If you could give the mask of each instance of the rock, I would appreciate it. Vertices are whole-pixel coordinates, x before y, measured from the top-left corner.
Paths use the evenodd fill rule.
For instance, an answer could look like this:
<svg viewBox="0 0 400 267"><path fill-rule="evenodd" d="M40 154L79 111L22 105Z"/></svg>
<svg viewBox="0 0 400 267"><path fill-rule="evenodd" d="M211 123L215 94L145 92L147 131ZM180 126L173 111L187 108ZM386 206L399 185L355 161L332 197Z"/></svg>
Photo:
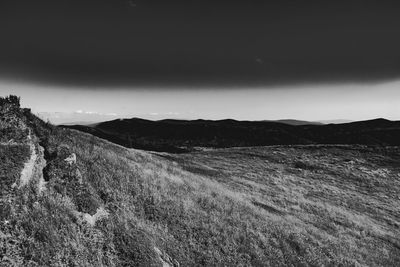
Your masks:
<svg viewBox="0 0 400 267"><path fill-rule="evenodd" d="M155 247L154 246L154 250L158 256L159 260L161 263L163 267L178 267L180 266L178 262L177 261L172 259L167 253L161 251L159 248Z"/></svg>
<svg viewBox="0 0 400 267"><path fill-rule="evenodd" d="M71 165L76 164L76 155L77 154L73 153L65 159L63 160L65 161L69 164L67 165Z"/></svg>
<svg viewBox="0 0 400 267"><path fill-rule="evenodd" d="M89 225L94 226L95 226L96 222L103 219L107 218L109 214L107 210L104 209L104 207L99 207L94 215L90 215L89 213L77 213L82 215L83 220L85 220Z"/></svg>
<svg viewBox="0 0 400 267"><path fill-rule="evenodd" d="M83 184L83 180L82 175L79 169L77 168L76 167L75 175L76 179L81 186Z"/></svg>

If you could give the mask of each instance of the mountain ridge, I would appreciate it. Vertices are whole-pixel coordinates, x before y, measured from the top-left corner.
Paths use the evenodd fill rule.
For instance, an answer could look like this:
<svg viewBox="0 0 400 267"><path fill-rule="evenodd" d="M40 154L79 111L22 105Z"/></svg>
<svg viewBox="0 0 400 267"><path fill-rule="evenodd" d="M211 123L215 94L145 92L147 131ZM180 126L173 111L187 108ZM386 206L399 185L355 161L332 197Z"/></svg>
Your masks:
<svg viewBox="0 0 400 267"><path fill-rule="evenodd" d="M130 119L118 119L85 126L79 125L62 126L87 132L127 147L158 151L173 152L180 152L189 151L194 147L228 147L309 144L349 144L395 146L400 145L400 121L392 121L382 118L338 124L303 124L303 122L292 124L276 121L240 121L231 119L219 120L174 120L170 119L154 121L137 118Z"/></svg>

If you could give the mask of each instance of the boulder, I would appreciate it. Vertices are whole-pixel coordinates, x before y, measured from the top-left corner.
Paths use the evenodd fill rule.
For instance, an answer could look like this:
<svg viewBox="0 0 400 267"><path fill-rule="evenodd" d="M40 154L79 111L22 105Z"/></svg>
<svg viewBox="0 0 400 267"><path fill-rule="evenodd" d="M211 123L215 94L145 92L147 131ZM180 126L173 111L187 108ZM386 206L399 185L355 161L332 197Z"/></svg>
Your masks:
<svg viewBox="0 0 400 267"><path fill-rule="evenodd" d="M68 165L72 165L76 164L76 155L77 154L74 153L70 154L66 159L65 157L64 161L67 162Z"/></svg>

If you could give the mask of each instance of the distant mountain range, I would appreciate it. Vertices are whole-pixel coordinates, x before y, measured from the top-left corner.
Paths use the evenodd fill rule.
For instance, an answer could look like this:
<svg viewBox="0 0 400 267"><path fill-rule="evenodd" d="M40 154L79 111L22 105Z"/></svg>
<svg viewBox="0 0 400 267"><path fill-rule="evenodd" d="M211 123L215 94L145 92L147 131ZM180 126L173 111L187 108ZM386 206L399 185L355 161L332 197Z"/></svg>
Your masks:
<svg viewBox="0 0 400 267"><path fill-rule="evenodd" d="M74 112L40 112L36 115L45 121L49 121L53 124L57 125L61 124L66 125L75 125L73 124L82 125L86 125L94 123L102 122L103 121L107 121L119 118L119 116L115 114L108 114L86 111L78 111Z"/></svg>
<svg viewBox="0 0 400 267"><path fill-rule="evenodd" d="M74 112L40 112L36 115L45 121L49 121L56 125L86 125L108 121L115 119L124 118L130 118L133 116L125 115L119 115L112 113L102 113L86 111L76 111ZM333 123L346 123L351 122L350 120L340 119L333 120L313 121L309 121L290 119L281 119L279 120L264 120L271 122L279 122L291 125L302 125L315 124L317 125ZM150 120L159 120L164 115L169 115L167 114L143 114L138 116Z"/></svg>
<svg viewBox="0 0 400 267"><path fill-rule="evenodd" d="M239 121L230 119L222 120L174 120L170 119L155 121L136 118L130 119L120 119L89 125L77 125L63 126L86 132L124 146L128 147L155 151L176 152L183 152L190 151L197 147L234 147L280 145L333 144L353 144L395 146L400 145L400 121L392 121L384 119L378 119L340 124L324 124L292 120L276 121Z"/></svg>
<svg viewBox="0 0 400 267"><path fill-rule="evenodd" d="M277 122L286 124L295 126L304 125L321 125L325 123L314 121L305 121L301 120L287 119L282 119L280 120L273 120L269 122Z"/></svg>

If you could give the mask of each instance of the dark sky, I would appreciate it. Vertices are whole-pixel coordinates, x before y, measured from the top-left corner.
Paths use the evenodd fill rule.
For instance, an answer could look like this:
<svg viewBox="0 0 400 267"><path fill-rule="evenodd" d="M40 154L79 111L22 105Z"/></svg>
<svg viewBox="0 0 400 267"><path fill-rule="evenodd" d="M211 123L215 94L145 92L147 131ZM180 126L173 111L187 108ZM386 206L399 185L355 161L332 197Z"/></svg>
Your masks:
<svg viewBox="0 0 400 267"><path fill-rule="evenodd" d="M122 0L78 1L55 0L49 1L15 1L0 0L0 79L15 80L47 84L103 87L124 86L181 86L186 88L193 86L239 86L288 85L309 83L354 82L366 83L397 79L400 73L400 5L393 1L371 0L325 1L295 0L257 1L190 1L155 1L149 0L126 1Z"/></svg>

